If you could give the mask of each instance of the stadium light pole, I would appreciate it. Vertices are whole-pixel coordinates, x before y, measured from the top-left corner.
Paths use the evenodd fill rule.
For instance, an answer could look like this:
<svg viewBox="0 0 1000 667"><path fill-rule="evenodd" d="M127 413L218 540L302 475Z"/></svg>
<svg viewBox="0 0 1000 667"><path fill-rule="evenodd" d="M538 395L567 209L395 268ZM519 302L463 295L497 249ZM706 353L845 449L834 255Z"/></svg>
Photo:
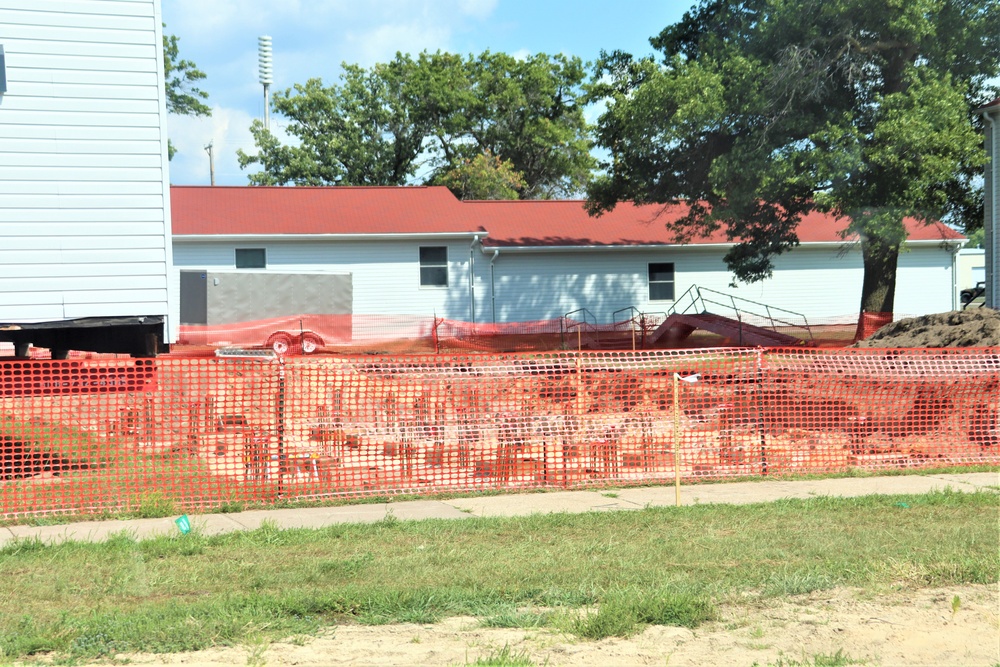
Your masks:
<svg viewBox="0 0 1000 667"><path fill-rule="evenodd" d="M273 79L272 44L272 37L265 35L258 38L259 82L263 85L264 103L264 129L269 131L269 89Z"/></svg>

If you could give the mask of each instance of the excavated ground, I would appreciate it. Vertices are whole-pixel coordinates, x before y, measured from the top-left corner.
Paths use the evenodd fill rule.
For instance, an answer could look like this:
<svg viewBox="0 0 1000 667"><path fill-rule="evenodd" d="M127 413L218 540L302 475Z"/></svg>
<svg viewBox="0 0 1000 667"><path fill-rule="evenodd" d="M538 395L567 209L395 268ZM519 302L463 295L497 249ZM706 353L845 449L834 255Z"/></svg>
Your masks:
<svg viewBox="0 0 1000 667"><path fill-rule="evenodd" d="M859 348L912 348L981 347L1000 346L1000 311L983 307L903 319L882 327L868 338L852 345Z"/></svg>

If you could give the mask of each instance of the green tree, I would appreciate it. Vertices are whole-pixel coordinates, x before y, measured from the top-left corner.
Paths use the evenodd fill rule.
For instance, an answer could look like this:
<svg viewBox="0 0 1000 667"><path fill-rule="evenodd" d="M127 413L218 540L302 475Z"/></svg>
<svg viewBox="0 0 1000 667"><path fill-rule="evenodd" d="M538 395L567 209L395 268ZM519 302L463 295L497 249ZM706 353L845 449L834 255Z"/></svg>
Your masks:
<svg viewBox="0 0 1000 667"><path fill-rule="evenodd" d="M965 214L976 200L973 175L986 158L971 109L992 98L986 82L1000 71L1000 5L993 0L706 0L650 42L665 55L662 63L618 53L602 55L591 95L608 103L598 122L597 143L611 153L605 171L589 189L591 213L600 214L620 201L657 202L689 201L690 213L672 226L681 242L696 234L721 229L736 243L725 259L738 280L753 281L771 276L773 257L797 245L796 227L804 214L815 209L845 218L844 236L859 238L865 271L861 311L892 312L898 254L906 237L904 217L926 221Z"/></svg>
<svg viewBox="0 0 1000 667"><path fill-rule="evenodd" d="M594 165L580 97L586 69L578 59L540 54L524 60L488 52L477 57L425 52L415 59L399 53L394 60L368 69L345 64L340 84L326 87L317 79L274 96L274 110L287 119L287 132L298 139L296 146L286 146L255 122L251 129L258 149L255 155L239 152L241 167L259 164L262 170L249 176L253 184L313 184L396 185L412 182L422 167L424 182L434 182L452 170L468 169L477 156L488 153L507 163L522 177L517 189L520 198L542 198L582 192Z"/></svg>
<svg viewBox="0 0 1000 667"><path fill-rule="evenodd" d="M194 62L180 58L178 37L163 33L163 61L165 76L165 91L167 112L172 114L198 116L211 116L211 109L202 100L208 99L208 93L198 88L196 84L207 77ZM168 156L171 160L177 151L168 139Z"/></svg>
<svg viewBox="0 0 1000 667"><path fill-rule="evenodd" d="M523 176L525 184L519 191L521 199L544 199L576 196L584 191L596 162L590 153L591 145L590 129L585 121L582 85L586 77L585 64L577 57L537 55L521 59L502 53L486 52L476 58L469 58L466 63L471 82L472 102L453 110L453 114L466 123L465 132L478 153L488 152L510 162L515 170Z"/></svg>
<svg viewBox="0 0 1000 667"><path fill-rule="evenodd" d="M254 156L238 150L238 159L242 169L258 163L263 170L249 175L251 185L295 185L404 185L414 175L428 129L419 115L421 111L407 82L416 64L407 56L398 55L391 63L375 65L371 70L345 64L341 84L325 87L320 79L313 79L273 96L273 109L288 120L286 131L299 140L296 146L285 146L257 120L250 127L258 152Z"/></svg>
<svg viewBox="0 0 1000 667"><path fill-rule="evenodd" d="M440 175L434 184L448 187L461 200L517 200L519 193L525 186L524 178L514 169L511 162L503 160L486 152L469 159L463 160L462 164Z"/></svg>

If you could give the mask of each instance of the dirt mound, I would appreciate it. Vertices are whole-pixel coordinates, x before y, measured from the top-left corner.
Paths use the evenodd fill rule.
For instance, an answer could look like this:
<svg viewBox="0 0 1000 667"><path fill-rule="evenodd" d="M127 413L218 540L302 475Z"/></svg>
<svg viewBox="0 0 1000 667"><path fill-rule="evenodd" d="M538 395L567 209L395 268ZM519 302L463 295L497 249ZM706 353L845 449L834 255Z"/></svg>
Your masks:
<svg viewBox="0 0 1000 667"><path fill-rule="evenodd" d="M889 324L879 329L867 339L855 343L852 347L867 348L922 348L965 347L985 347L1000 346L1000 311L983 307L903 319Z"/></svg>

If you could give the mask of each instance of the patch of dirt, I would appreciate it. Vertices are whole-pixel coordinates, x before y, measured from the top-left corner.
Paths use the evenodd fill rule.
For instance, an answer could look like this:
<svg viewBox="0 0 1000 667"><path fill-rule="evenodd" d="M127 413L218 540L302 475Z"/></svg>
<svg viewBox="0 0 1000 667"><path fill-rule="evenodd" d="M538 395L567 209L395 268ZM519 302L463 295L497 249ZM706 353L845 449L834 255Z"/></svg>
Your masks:
<svg viewBox="0 0 1000 667"><path fill-rule="evenodd" d="M903 319L884 326L866 339L854 344L853 347L864 348L906 348L915 347L934 348L957 347L983 347L1000 346L1000 311L983 307Z"/></svg>
<svg viewBox="0 0 1000 667"><path fill-rule="evenodd" d="M834 589L759 605L733 605L722 608L721 619L692 630L675 627L652 626L630 639L582 640L546 629L534 630L482 628L473 617L452 618L434 625L405 624L382 626L341 625L320 636L299 642L217 649L182 654L118 656L136 665L184 665L188 667L220 667L233 664L288 666L350 665L355 666L468 665L497 654L507 646L511 655L527 655L537 665L588 667L643 665L697 666L724 665L812 664L838 654L866 666L991 666L1000 662L1000 589L996 584L893 592L872 599L852 589Z"/></svg>

